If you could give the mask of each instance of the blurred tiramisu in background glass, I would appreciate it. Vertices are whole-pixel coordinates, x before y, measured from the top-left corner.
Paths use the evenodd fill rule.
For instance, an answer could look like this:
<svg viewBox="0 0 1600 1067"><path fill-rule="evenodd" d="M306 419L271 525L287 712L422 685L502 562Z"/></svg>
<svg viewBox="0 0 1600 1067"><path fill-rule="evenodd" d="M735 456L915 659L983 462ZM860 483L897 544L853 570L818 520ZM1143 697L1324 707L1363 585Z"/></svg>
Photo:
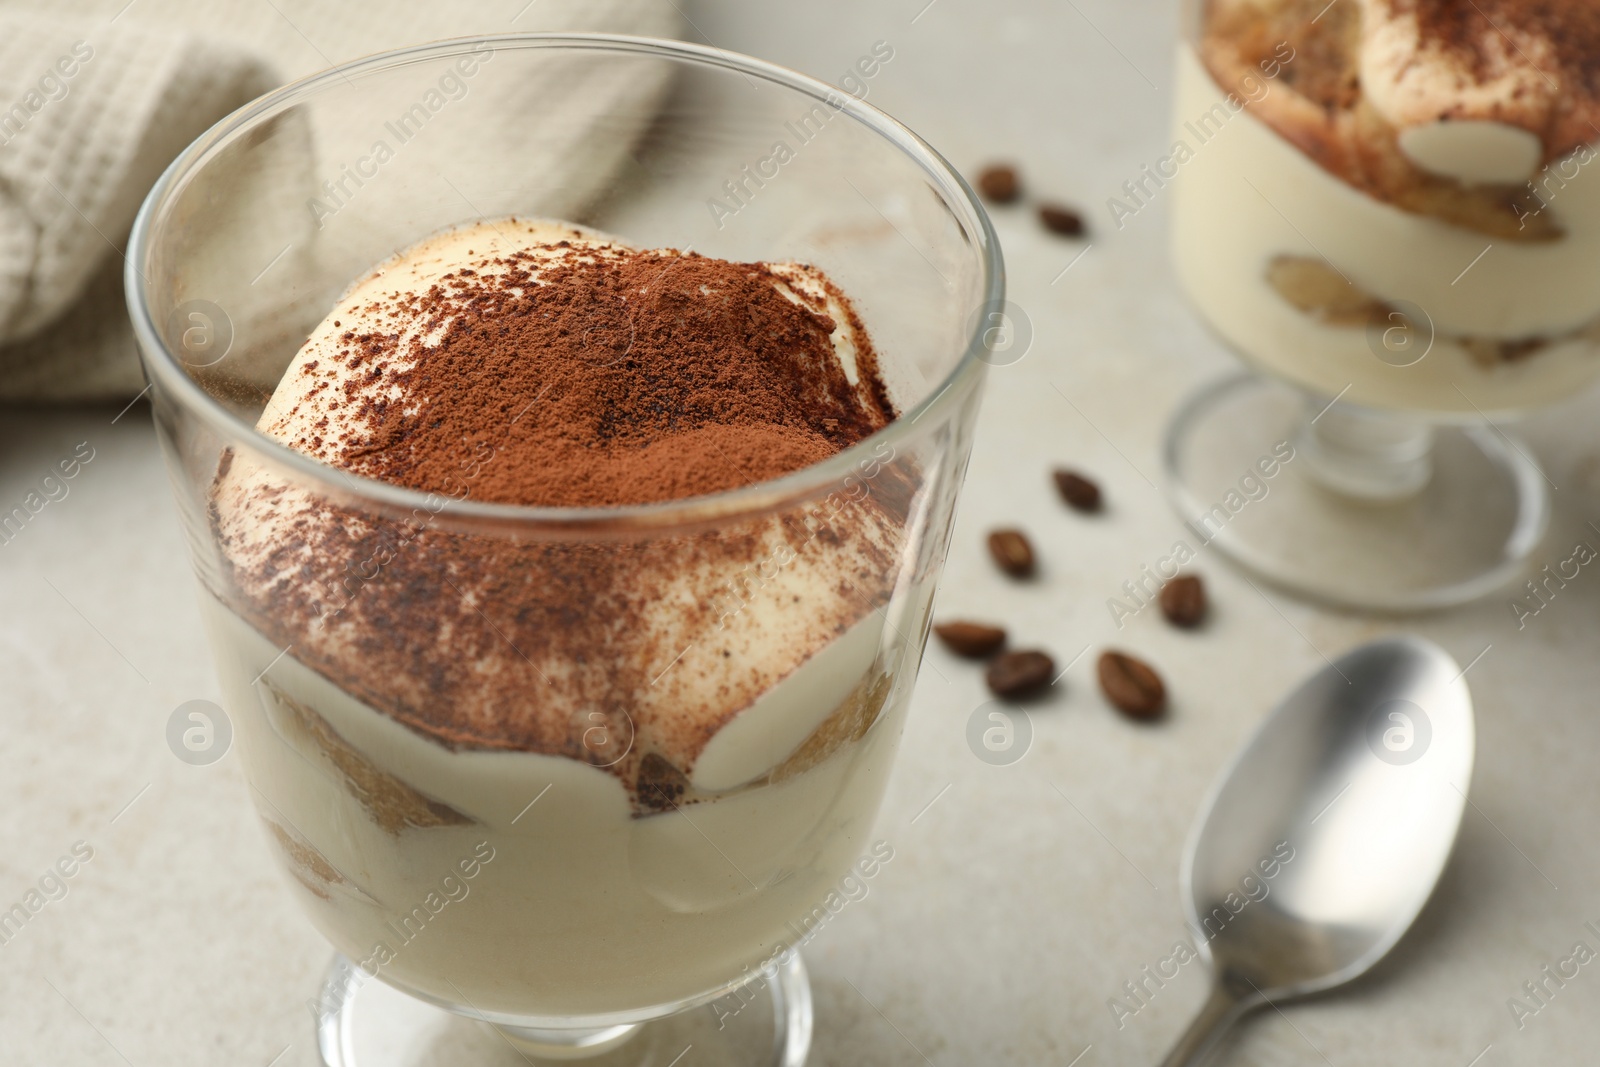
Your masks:
<svg viewBox="0 0 1600 1067"><path fill-rule="evenodd" d="M1293 475L1363 504L1357 510L1307 492L1289 509L1233 526L1217 543L1253 569L1311 596L1367 607L1408 609L1460 602L1505 582L1536 542L1548 513L1541 476L1522 448L1482 428L1484 419L1549 405L1590 385L1600 370L1600 289L1592 279L1600 254L1600 184L1591 165L1600 136L1600 8L1591 3L1516 0L1197 0L1189 5L1189 41L1179 49L1175 127L1213 130L1180 164L1173 209L1173 252L1179 278L1203 319L1252 365L1310 394L1304 417L1285 416L1271 386L1258 382L1211 394L1179 416L1170 449L1182 509L1198 516L1213 478L1198 471L1211 419L1251 422L1274 441L1288 435L1303 460Z"/></svg>

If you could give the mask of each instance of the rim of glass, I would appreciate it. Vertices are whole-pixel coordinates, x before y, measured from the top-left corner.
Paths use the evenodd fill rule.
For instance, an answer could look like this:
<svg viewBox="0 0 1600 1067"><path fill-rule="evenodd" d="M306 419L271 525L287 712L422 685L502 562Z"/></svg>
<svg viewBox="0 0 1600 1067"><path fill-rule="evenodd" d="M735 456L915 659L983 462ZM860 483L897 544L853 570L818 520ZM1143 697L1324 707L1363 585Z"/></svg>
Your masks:
<svg viewBox="0 0 1600 1067"><path fill-rule="evenodd" d="M770 510L844 480L861 463L873 457L876 444L904 437L914 423L959 401L964 381L982 373L986 316L975 314L961 355L950 372L913 406L880 430L822 462L775 479L703 496L643 504L579 508L517 505L452 498L399 486L344 471L306 456L265 435L216 399L188 374L163 339L151 314L143 265L169 207L194 173L234 139L336 81L466 52L484 41L502 47L605 51L656 56L720 68L752 76L827 104L875 132L919 166L955 217L981 259L982 295L975 311L1004 306L1004 268L997 237L971 187L937 150L889 114L824 82L779 65L731 51L674 40L621 34L543 32L460 37L379 53L324 70L271 91L218 121L172 161L145 197L131 230L123 284L147 376L214 432L234 444L245 444L275 467L326 488L332 496L354 496L392 509L428 508L435 516L571 527L608 526L660 527L690 524L725 515Z"/></svg>

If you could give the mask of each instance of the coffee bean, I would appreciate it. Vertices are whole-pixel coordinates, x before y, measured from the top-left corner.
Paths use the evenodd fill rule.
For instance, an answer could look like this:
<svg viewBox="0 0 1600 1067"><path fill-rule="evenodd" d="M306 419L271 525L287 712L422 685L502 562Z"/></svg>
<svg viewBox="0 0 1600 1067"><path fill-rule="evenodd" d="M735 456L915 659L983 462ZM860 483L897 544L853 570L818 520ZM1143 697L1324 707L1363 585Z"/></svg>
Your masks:
<svg viewBox="0 0 1600 1067"><path fill-rule="evenodd" d="M1095 512L1101 508L1101 491L1095 482L1083 475L1068 469L1061 468L1054 471L1053 475L1058 491L1064 502L1076 510L1083 512Z"/></svg>
<svg viewBox="0 0 1600 1067"><path fill-rule="evenodd" d="M1159 592L1159 602L1162 613L1172 624L1184 628L1192 628L1198 626L1204 617L1207 605L1203 581L1196 575L1180 575L1164 583Z"/></svg>
<svg viewBox="0 0 1600 1067"><path fill-rule="evenodd" d="M1004 529L989 533L988 546L995 563L1006 573L1017 578L1025 578L1032 575L1035 566L1034 555L1030 542L1020 530Z"/></svg>
<svg viewBox="0 0 1600 1067"><path fill-rule="evenodd" d="M1015 699L1036 693L1049 685L1054 677L1054 661L1049 655L1040 651L1028 650L1002 653L992 659L985 673L985 681L991 691L1002 698Z"/></svg>
<svg viewBox="0 0 1600 1067"><path fill-rule="evenodd" d="M1081 215L1076 211L1061 205L1048 203L1039 205L1037 212L1041 222L1050 232L1069 237L1083 237L1086 229Z"/></svg>
<svg viewBox="0 0 1600 1067"><path fill-rule="evenodd" d="M1003 628L967 621L953 621L935 625L933 630L950 651L958 655L971 658L985 658L1000 648L1006 640L1006 632Z"/></svg>
<svg viewBox="0 0 1600 1067"><path fill-rule="evenodd" d="M1111 704L1130 718L1143 721L1153 720L1161 715L1165 707L1165 690L1162 680L1152 667L1135 657L1116 651L1107 651L1102 654L1098 662L1098 677L1103 692Z"/></svg>
<svg viewBox="0 0 1600 1067"><path fill-rule="evenodd" d="M996 164L984 168L977 177L976 184L979 192L985 199L995 203L1010 203L1018 199L1020 192L1020 182L1016 169L1010 165Z"/></svg>

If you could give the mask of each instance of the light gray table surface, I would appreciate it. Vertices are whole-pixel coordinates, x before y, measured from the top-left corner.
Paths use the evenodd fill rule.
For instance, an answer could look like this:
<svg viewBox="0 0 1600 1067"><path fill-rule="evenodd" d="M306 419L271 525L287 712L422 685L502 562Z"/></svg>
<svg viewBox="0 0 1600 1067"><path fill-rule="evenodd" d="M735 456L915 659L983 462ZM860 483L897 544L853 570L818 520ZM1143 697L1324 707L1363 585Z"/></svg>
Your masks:
<svg viewBox="0 0 1600 1067"><path fill-rule="evenodd" d="M1600 950L1600 879L1597 684L1600 679L1600 577L1586 570L1520 631L1505 595L1459 611L1399 622L1328 613L1252 587L1209 552L1196 563L1213 588L1214 617L1201 633L1178 633L1147 611L1118 631L1105 602L1179 532L1157 484L1159 432L1184 394L1234 365L1185 307L1165 258L1166 205L1159 200L1116 229L1104 201L1166 148L1175 12L1151 0L997 4L955 0L769 5L717 0L686 8L700 37L835 80L879 39L896 50L870 94L968 171L992 156L1018 160L1031 187L1083 207L1093 234L1077 244L1043 233L1024 210L996 211L1013 300L1030 316L1036 336L1027 358L992 374L938 612L1003 618L1021 639L1078 660L1051 699L1030 709L1036 739L1020 764L991 768L973 757L963 738L969 712L987 699L978 670L931 647L878 830L896 858L807 950L818 1003L815 1065L1132 1065L1154 1063L1202 999L1205 976L1190 964L1134 1015L1118 1019L1107 1003L1184 934L1176 887L1179 852L1198 801L1217 771L1279 695L1329 657L1375 635L1407 629L1433 638L1466 664L1479 722L1478 762L1460 842L1440 889L1402 945L1368 978L1338 995L1255 1016L1220 1062L1267 1065L1594 1063L1600 1030L1600 961L1585 966L1519 1027L1507 1001L1582 943ZM286 893L256 825L236 757L198 768L174 759L163 730L179 702L220 697L200 626L196 595L147 407L116 409L0 413L0 511L22 500L54 463L87 441L95 459L0 553L0 910L18 901L79 840L94 854L0 954L0 1064L298 1067L315 1061L307 1003L330 953ZM1523 429L1558 490L1552 537L1539 562L1562 560L1600 512L1600 441L1592 399L1534 417ZM1113 643L1158 663L1174 694L1169 722L1137 727L1108 711L1093 682L1094 651ZM981 546L985 529L1003 521L1030 529L1044 557L1040 579L1024 587L998 578ZM1110 497L1106 515L1086 520L1060 507L1046 475L1056 461L1097 473Z"/></svg>

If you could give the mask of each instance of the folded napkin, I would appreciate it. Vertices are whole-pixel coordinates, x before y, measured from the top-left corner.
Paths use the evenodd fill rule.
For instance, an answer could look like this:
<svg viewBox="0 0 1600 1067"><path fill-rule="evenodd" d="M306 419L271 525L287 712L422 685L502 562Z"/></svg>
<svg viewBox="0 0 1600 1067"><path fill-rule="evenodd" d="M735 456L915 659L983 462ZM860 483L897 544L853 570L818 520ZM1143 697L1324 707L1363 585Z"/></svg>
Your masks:
<svg viewBox="0 0 1600 1067"><path fill-rule="evenodd" d="M136 209L163 169L185 146L219 118L280 83L365 54L444 37L535 30L587 30L669 36L680 30L673 0L507 0L499 3L423 4L354 0L328 5L317 0L63 0L41 15L33 0L0 0L0 402L105 400L132 396L144 388L121 292L122 253Z"/></svg>

